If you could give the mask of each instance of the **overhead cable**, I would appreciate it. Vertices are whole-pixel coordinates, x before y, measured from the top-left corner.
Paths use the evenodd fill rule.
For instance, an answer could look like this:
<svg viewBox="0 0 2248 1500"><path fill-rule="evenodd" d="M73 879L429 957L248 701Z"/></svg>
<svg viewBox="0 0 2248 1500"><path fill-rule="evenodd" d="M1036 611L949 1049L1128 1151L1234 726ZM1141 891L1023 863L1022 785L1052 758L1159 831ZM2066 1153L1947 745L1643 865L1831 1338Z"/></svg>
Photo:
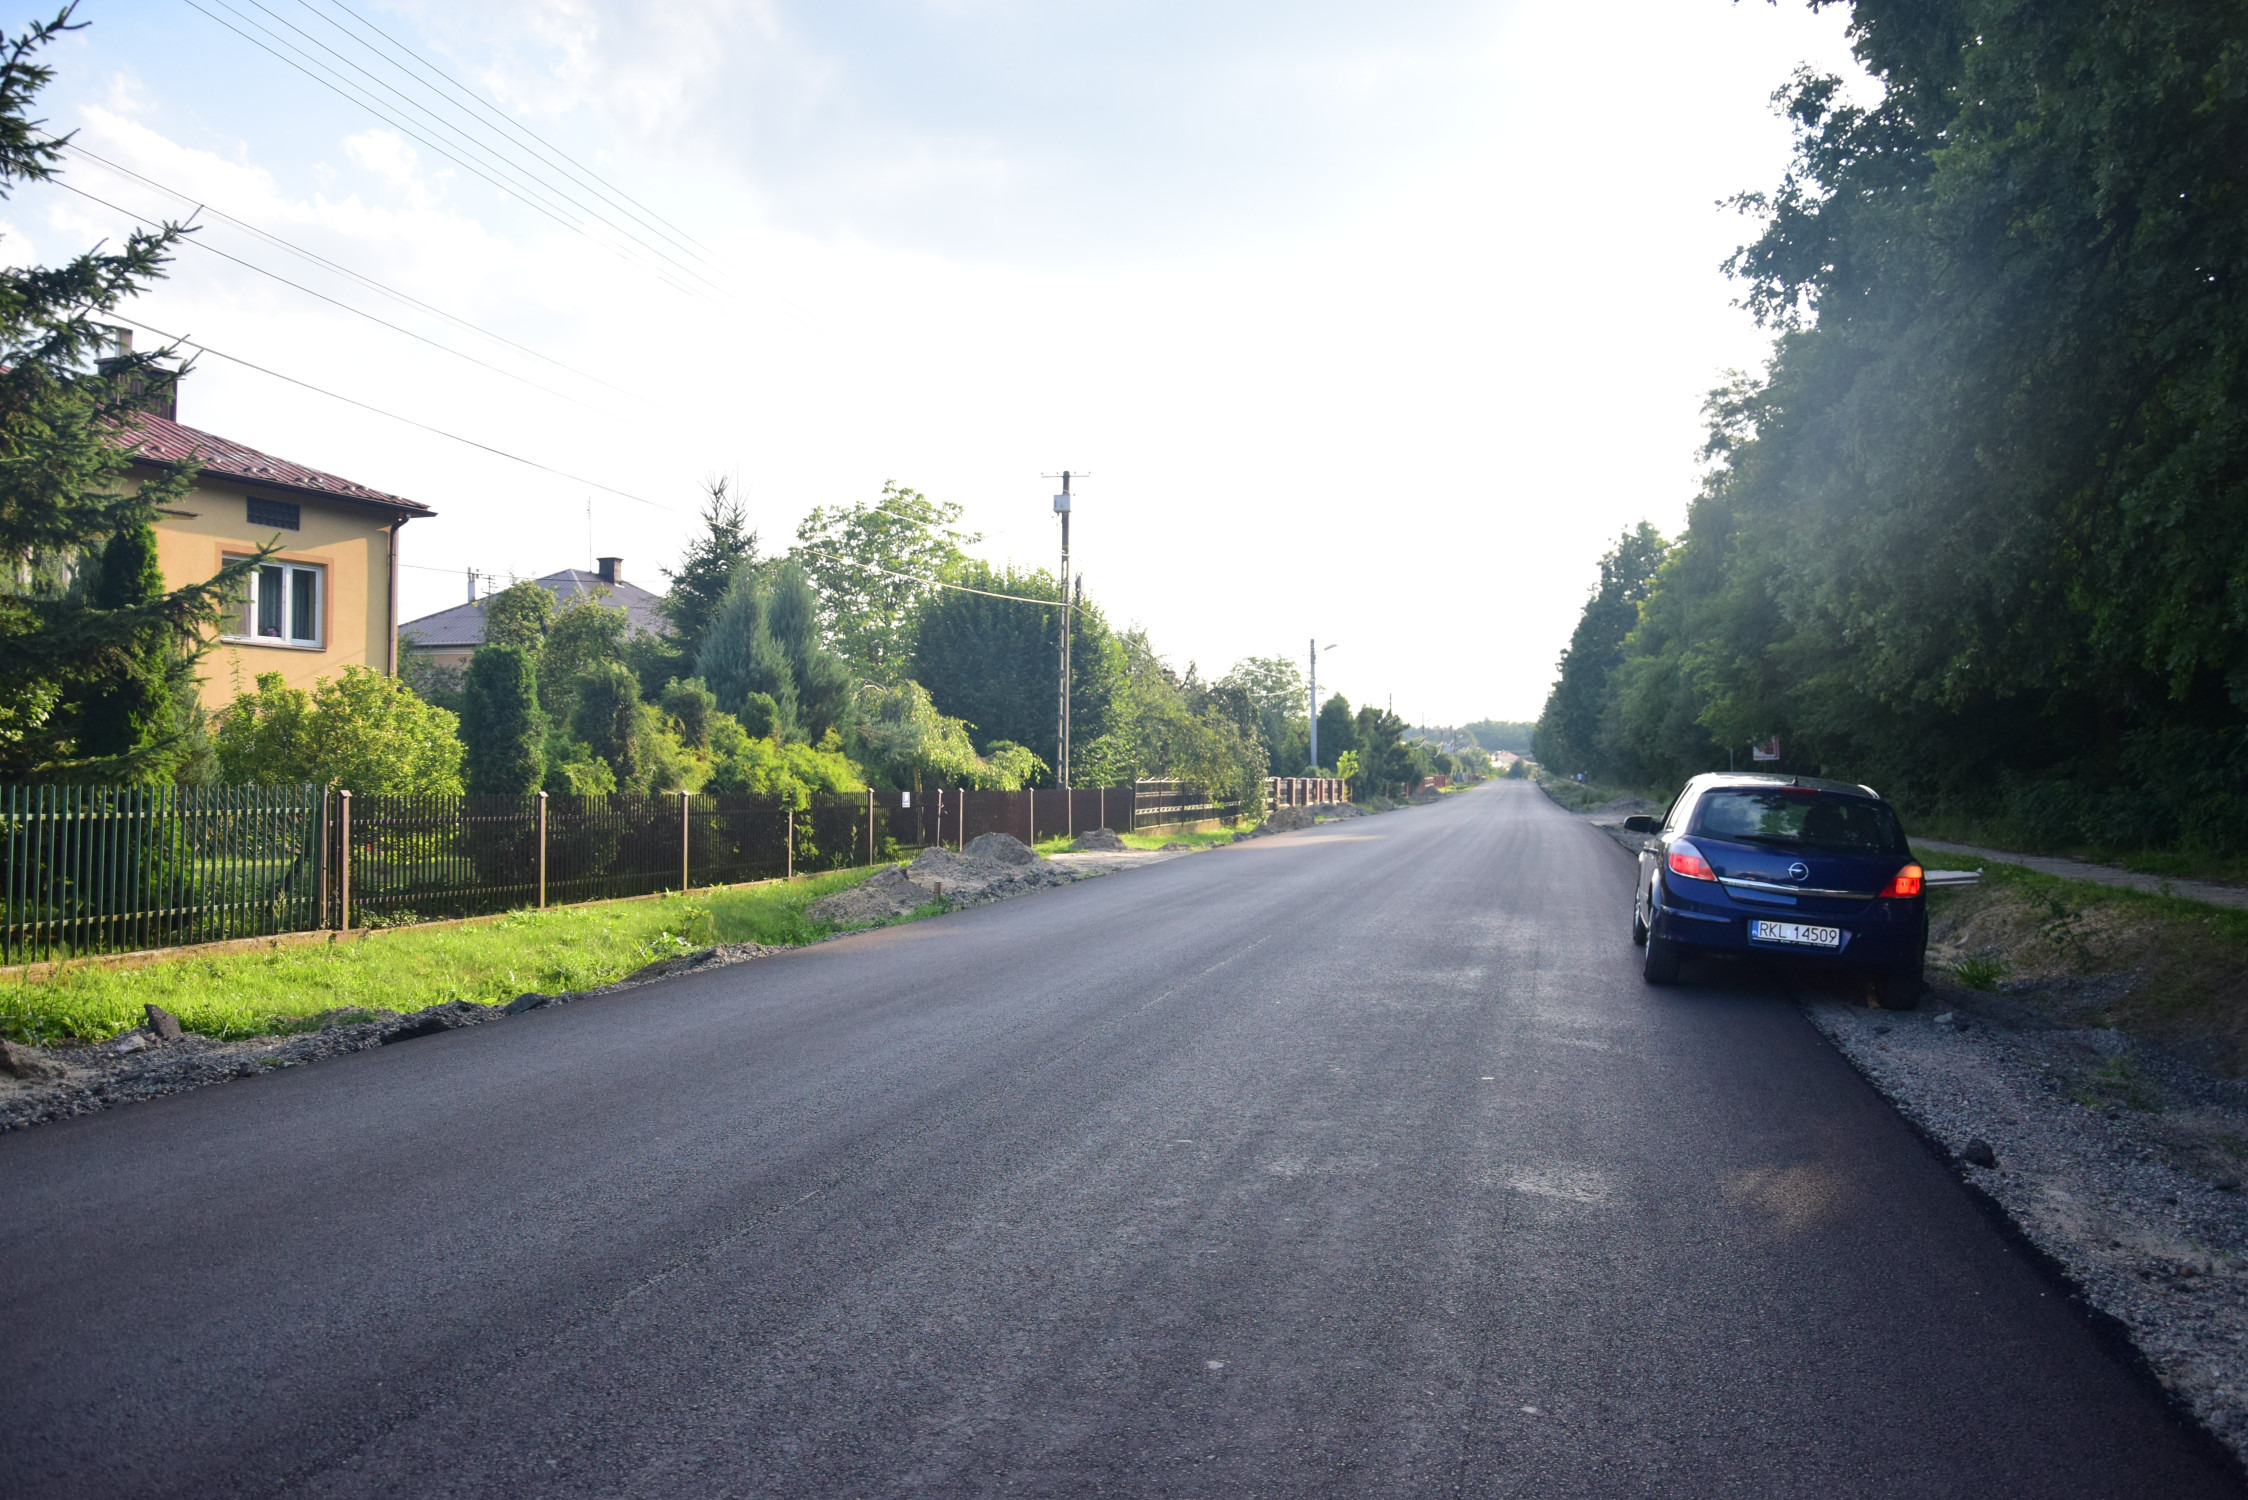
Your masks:
<svg viewBox="0 0 2248 1500"><path fill-rule="evenodd" d="M409 65L433 77L514 134L529 141L549 161L567 171L619 208L682 248L712 264L706 247L688 233L546 140L543 136L495 107L480 94L419 55L413 49L341 0L326 0L329 5L379 37ZM297 2L340 29L340 24L309 0ZM374 51L372 44L360 42Z"/></svg>
<svg viewBox="0 0 2248 1500"><path fill-rule="evenodd" d="M682 514L677 508L534 460L350 397L215 348L183 335L171 333L139 319L115 313L109 315L176 345L183 346L375 414L486 453L673 514Z"/></svg>
<svg viewBox="0 0 2248 1500"><path fill-rule="evenodd" d="M248 4L426 118L434 125L458 137L465 147L478 152L498 168L525 177L572 208L597 220L619 235L672 264L683 273L704 281L713 291L724 291L700 273L611 219L560 184L541 179L535 168L526 169L521 163L507 159L503 152L513 150L513 143L502 140L498 150L422 102L277 13L262 0L244 0ZM216 1L301 53L299 49L263 25L244 15L230 0ZM418 80L408 77L408 82L422 88ZM470 122L482 130L481 122ZM377 55L377 61L390 61Z"/></svg>
<svg viewBox="0 0 2248 1500"><path fill-rule="evenodd" d="M588 231L582 223L573 223L535 193L500 181L487 171L427 137L352 90L286 54L194 0L185 0L186 4L291 67L362 108L415 141L478 176L505 193L512 192L540 214L687 296L706 297L660 269L639 261L618 246Z"/></svg>
<svg viewBox="0 0 2248 1500"><path fill-rule="evenodd" d="M51 141L104 168L138 182L286 252L360 284L376 292L573 375L621 394L638 398L638 393L582 370L386 284L201 201L193 196L100 155L69 138L47 137Z"/></svg>
<svg viewBox="0 0 2248 1500"><path fill-rule="evenodd" d="M217 248L199 239L189 238L182 242L265 276L291 288L450 355L597 414L616 418L617 414L540 383L377 316ZM50 183L142 223L156 222L56 178Z"/></svg>

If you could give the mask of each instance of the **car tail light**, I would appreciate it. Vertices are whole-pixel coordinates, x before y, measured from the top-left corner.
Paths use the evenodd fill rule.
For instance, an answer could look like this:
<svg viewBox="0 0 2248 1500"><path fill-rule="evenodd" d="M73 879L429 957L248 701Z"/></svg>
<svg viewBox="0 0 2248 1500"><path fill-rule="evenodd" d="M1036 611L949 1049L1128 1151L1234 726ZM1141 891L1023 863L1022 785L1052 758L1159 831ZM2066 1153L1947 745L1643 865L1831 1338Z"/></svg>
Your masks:
<svg viewBox="0 0 2248 1500"><path fill-rule="evenodd" d="M1667 856L1667 867L1670 873L1686 878L1708 881L1716 879L1713 869L1696 847L1689 842L1681 840L1672 845Z"/></svg>
<svg viewBox="0 0 2248 1500"><path fill-rule="evenodd" d="M1921 896L1923 892L1925 873L1922 867L1916 864L1907 864L1900 869L1886 887L1878 894L1886 898L1908 898Z"/></svg>

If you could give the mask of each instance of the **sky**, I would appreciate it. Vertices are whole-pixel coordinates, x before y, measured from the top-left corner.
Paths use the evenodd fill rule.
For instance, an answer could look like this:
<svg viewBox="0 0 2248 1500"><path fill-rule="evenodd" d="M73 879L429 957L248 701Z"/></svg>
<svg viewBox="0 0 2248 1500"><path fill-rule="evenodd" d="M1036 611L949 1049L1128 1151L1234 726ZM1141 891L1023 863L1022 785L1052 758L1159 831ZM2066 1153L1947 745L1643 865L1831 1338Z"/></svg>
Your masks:
<svg viewBox="0 0 2248 1500"><path fill-rule="evenodd" d="M985 558L1052 568L1058 548L1050 474L1074 470L1073 567L1115 623L1143 625L1171 664L1215 677L1240 657L1321 653L1320 685L1428 724L1535 718L1606 546L1642 518L1675 533L1698 486L1704 394L1767 349L1720 266L1754 228L1723 201L1779 181L1791 142L1769 99L1800 65L1854 79L1841 9L1727 0L1617 0L1601 7L1449 0L1031 4L1018 0L672 0L661 8L604 0L84 0L40 112L77 141L63 180L0 203L0 255L49 264L148 218L198 216L195 242L128 317L207 348L180 391L181 421L434 507L403 532L405 617L459 603L471 568L504 581L621 555L626 578L661 590L714 477L736 485L769 551L784 547L809 509L874 500L889 481L959 504Z"/></svg>

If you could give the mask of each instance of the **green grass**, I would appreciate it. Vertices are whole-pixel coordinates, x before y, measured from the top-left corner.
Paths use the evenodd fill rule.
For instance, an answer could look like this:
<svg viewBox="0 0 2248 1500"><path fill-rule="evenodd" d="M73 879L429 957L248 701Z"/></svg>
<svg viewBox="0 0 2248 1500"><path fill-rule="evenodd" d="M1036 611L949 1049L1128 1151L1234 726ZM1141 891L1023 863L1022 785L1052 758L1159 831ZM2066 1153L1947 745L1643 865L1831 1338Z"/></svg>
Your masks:
<svg viewBox="0 0 2248 1500"><path fill-rule="evenodd" d="M1984 992L1994 991L2008 971L2008 966L2003 959L1980 956L1972 956L1955 961L1950 966L1951 972L1961 985L1969 989Z"/></svg>
<svg viewBox="0 0 2248 1500"><path fill-rule="evenodd" d="M868 871L853 869L783 882L717 888L650 900L602 902L513 913L491 923L443 929L398 928L353 942L167 960L138 968L67 967L48 978L0 983L0 1036L48 1045L66 1038L102 1039L139 1025L149 1001L177 1014L186 1030L228 1039L306 1029L305 1019L335 1009L412 1011L461 999L494 1004L525 992L579 990L611 982L651 962L723 941L800 945L832 930L804 917L806 905L866 878Z"/></svg>
<svg viewBox="0 0 2248 1500"><path fill-rule="evenodd" d="M1973 988L1975 978L2089 975L2129 970L2135 977L2121 996L2057 1017L2073 1025L2113 1026L2143 1041L2170 1046L2226 1075L2248 1075L2248 910L2058 877L1998 861L1977 861L1984 873L1980 886L1931 891L1929 904L1932 928L1943 941L1959 941L1969 953L1951 966L1956 980ZM1969 863L1930 854L1916 856L1932 867Z"/></svg>
<svg viewBox="0 0 2248 1500"><path fill-rule="evenodd" d="M1176 840L1200 848L1233 843L1235 828L1226 827L1207 831L1158 830L1148 833L1123 833L1118 836L1127 848L1145 851L1159 850ZM1059 835L1040 840L1034 847L1037 853L1049 856L1070 851L1074 840Z"/></svg>

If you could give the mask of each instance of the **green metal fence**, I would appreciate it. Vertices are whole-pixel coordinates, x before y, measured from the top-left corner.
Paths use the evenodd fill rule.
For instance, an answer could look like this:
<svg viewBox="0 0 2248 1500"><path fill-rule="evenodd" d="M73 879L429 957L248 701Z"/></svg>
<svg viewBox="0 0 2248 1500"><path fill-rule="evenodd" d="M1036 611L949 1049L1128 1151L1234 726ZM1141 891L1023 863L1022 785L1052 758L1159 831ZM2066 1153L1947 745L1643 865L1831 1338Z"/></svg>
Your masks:
<svg viewBox="0 0 2248 1500"><path fill-rule="evenodd" d="M1243 806L1176 783L1142 782L1136 787L1034 793L936 789L924 796L900 792L815 795L800 809L771 798L669 794L560 797L359 796L315 787L0 787L0 962L11 963L304 931L469 915L861 865L928 843L962 843L984 831L1010 831L1029 838L1093 827L1154 828L1241 817Z"/></svg>
<svg viewBox="0 0 2248 1500"><path fill-rule="evenodd" d="M325 860L322 789L308 786L255 788L0 786L0 961L14 962L268 935L318 926Z"/></svg>

